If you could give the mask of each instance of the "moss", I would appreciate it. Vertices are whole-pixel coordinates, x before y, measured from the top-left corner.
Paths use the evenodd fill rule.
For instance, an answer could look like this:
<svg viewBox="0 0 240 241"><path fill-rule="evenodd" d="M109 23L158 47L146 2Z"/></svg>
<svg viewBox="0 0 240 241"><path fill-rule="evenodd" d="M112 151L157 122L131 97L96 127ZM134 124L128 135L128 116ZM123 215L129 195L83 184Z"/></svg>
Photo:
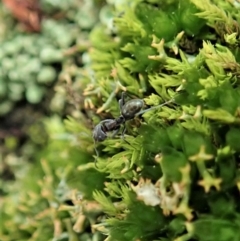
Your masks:
<svg viewBox="0 0 240 241"><path fill-rule="evenodd" d="M26 196L34 189L32 197L35 209L29 211L30 201L28 197L22 200L23 211L14 205L14 214L21 215L20 220L31 213L35 218L31 225L27 222L19 235L30 237L29 233L34 233L33 240L41 240L40 233L42 227L47 238L78 240L84 239L109 240L197 240L201 241L216 240L226 241L239 239L238 231L239 227L239 149L238 145L239 135L239 65L238 60L239 30L237 4L220 1L192 1L126 1L109 3L108 15L109 22L100 23L94 27L89 36L90 44L85 54L84 64L81 68L73 64L73 72L66 68L62 72L69 75L71 80L69 85L72 101L78 109L85 111L74 112L63 124L60 119L50 118L44 123L51 138L41 153L43 170L45 177L37 176L39 186L25 187L21 194ZM101 120L118 117L120 112L118 102L122 91L127 91L132 98L138 97L144 100L148 107L156 106L168 100L174 100L161 108L157 108L127 122L126 142L119 137L109 138L97 145L99 156L95 157L91 123L96 126ZM9 235L8 228L4 226L4 235ZM80 100L75 99L80 94ZM5 212L5 219L9 218Z"/></svg>

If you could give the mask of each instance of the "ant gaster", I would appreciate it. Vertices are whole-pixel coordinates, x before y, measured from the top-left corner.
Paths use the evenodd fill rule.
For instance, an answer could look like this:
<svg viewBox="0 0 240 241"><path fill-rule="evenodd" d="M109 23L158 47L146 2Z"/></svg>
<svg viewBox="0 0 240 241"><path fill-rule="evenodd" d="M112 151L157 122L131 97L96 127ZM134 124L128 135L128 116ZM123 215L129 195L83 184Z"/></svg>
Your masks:
<svg viewBox="0 0 240 241"><path fill-rule="evenodd" d="M125 92L122 92L122 95L120 100L119 101L120 112L121 114L120 116L114 119L107 119L102 121L98 124L95 127L93 131L93 138L95 143L104 141L107 137L107 132L115 131L114 132L112 136L116 135L120 129L121 125L123 125L122 138L123 140L126 129L125 124L125 122L132 119L136 116L140 115L148 111L158 108L167 104L173 101L174 100L171 100L157 106L152 107L141 111L144 105L144 101L141 99L134 99L130 100L125 103ZM96 153L98 157L98 154L97 149L95 148Z"/></svg>

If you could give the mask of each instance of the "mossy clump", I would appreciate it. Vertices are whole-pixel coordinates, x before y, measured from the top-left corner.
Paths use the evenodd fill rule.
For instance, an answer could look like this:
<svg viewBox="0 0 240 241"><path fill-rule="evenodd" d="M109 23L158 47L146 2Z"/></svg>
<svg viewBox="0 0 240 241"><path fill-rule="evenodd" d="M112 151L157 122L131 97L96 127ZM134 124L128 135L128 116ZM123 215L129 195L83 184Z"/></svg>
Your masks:
<svg viewBox="0 0 240 241"><path fill-rule="evenodd" d="M37 206L45 212L50 208L58 218L49 220L49 225L55 228L67 223L61 231L52 235L57 240L61 240L63 233L71 240L112 240L116 241L145 240L171 240L182 241L191 240L206 241L217 240L222 241L239 240L240 207L238 200L240 187L239 170L240 113L239 56L239 27L240 13L236 2L199 0L165 1L134 1L110 2L99 15L107 16L100 24L94 27L90 34L91 47L84 55L84 66L78 69L72 86L73 96L78 92L82 99L74 104L82 111L64 121L64 125L53 118L46 121L47 131L53 139L42 154L45 177L39 184L43 189L49 188L44 194L47 201L44 206ZM124 142L120 135L97 144L99 156L95 157L92 129L103 119L119 117L120 113L118 102L122 91L127 91L129 95L144 99L147 106L156 106L168 100L174 101L161 108L147 112L141 117L128 122ZM61 189L63 194L69 194L67 199L59 199L56 194L60 184L67 185L68 189ZM30 230L37 230L44 221L40 221ZM87 234L91 225L91 236L81 236ZM96 166L93 162L97 158Z"/></svg>
<svg viewBox="0 0 240 241"><path fill-rule="evenodd" d="M21 101L25 101L30 104L38 104L43 101L45 96L50 93L48 91L58 79L60 73L64 67L65 63L71 61L77 54L81 55L81 52L85 47L83 43L86 35L96 22L97 20L98 5L93 2L85 3L78 3L75 1L54 2L56 1L41 1L40 7L43 16L41 23L41 28L39 33L32 33L26 32L22 26L13 20L10 10L2 3L0 5L0 16L2 28L0 36L0 116L4 116L13 109L15 104ZM24 15L24 4L18 3L23 7L18 11Z"/></svg>

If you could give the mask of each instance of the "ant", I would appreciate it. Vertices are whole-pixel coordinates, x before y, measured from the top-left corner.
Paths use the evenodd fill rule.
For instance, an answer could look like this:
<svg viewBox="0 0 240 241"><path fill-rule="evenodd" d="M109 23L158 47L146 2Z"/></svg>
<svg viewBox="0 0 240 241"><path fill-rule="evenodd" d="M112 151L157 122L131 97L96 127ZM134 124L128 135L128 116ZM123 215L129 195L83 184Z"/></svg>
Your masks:
<svg viewBox="0 0 240 241"><path fill-rule="evenodd" d="M163 106L167 104L172 102L174 100L170 100L162 104L146 109L141 111L144 105L144 101L141 99L132 99L126 102L125 101L125 92L122 92L121 98L119 101L120 112L121 114L120 116L114 119L107 119L102 121L94 127L93 134L94 143L104 141L107 137L107 132L109 132L114 131L114 132L112 136L113 137L117 134L121 127L122 124L123 126L123 130L121 135L123 140L129 144L124 138L125 130L126 132L126 127L125 125L126 121L133 119L133 118L146 112ZM98 157L98 152L95 146L95 150Z"/></svg>

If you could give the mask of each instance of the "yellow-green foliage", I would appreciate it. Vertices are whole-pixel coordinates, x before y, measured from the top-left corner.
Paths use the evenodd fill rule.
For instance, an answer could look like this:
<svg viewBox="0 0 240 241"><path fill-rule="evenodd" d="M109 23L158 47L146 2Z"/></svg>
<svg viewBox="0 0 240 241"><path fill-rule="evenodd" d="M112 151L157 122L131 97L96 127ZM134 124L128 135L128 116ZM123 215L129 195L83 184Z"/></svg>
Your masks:
<svg viewBox="0 0 240 241"><path fill-rule="evenodd" d="M69 117L63 124L54 118L47 120L46 124L50 139L41 155L43 172L33 177L35 189L24 187L18 195L26 196L11 208L13 213L4 212L5 221L14 216L19 218L11 221L13 229L4 224L3 234L6 240L13 240L8 237L16 230L20 222L25 221L26 226L20 226L19 234L22 240L72 240L107 240L111 241L154 240L168 240L183 241L187 240L210 241L215 240L222 241L239 240L240 207L238 198L240 187L239 177L240 107L239 68L239 3L229 1L189 0L173 1L126 1L109 3L107 11L110 20L96 26L90 33L91 46L85 56L85 65L77 70L80 75L74 75L76 91L81 87L79 94L83 100L78 108L84 108L84 112L75 117ZM94 144L91 137L93 126L105 118L117 118L120 114L118 100L122 91L127 91L130 95L143 98L148 106L155 106L173 98L173 102L161 108L147 112L141 117L127 122L126 142L118 136L97 144L99 155L94 166ZM30 212L31 200L37 200ZM34 218L31 223L26 217ZM53 128L57 123L60 128Z"/></svg>

